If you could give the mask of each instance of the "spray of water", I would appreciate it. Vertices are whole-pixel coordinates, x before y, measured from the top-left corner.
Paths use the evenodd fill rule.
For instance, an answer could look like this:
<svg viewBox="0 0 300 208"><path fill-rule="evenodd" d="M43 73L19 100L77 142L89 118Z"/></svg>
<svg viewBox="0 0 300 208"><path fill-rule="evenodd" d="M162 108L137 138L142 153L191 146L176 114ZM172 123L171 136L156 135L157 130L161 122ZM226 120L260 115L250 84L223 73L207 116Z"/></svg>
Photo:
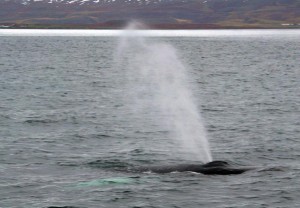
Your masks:
<svg viewBox="0 0 300 208"><path fill-rule="evenodd" d="M169 138L168 139L174 138L177 144L181 145L177 148L187 153L191 159L196 159L205 162L212 161L207 135L199 112L194 102L188 80L186 68L179 58L176 50L172 45L165 43L152 40L142 36L136 35L135 29L139 29L140 23L131 23L125 31L123 36L121 36L117 54L118 65L123 68L123 72L122 76L126 77L126 96L132 101L131 105L133 105L136 113L147 118L155 118L157 123L167 129Z"/></svg>

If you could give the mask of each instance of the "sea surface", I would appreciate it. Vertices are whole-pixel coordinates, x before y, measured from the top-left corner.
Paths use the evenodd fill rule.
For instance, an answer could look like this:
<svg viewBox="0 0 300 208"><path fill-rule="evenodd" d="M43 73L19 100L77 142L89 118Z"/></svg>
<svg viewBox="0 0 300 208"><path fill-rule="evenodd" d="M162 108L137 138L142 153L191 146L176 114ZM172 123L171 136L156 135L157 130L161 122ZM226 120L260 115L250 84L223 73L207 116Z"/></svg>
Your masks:
<svg viewBox="0 0 300 208"><path fill-rule="evenodd" d="M300 67L300 30L215 30L193 31L149 31L137 36L131 33L123 36L121 31L23 30L0 30L0 208L35 208L58 207L91 208L193 208L197 207L220 208L249 208L256 207L289 208L300 207ZM189 172L163 174L130 172L130 168L143 166L191 163L201 163L210 160L202 157L201 151L210 152L213 160L224 160L242 166L250 166L255 168L241 175L211 176ZM209 141L209 146L199 150L199 155L189 154L189 138L191 133ZM161 111L169 107L175 114L183 109L201 117L201 122L195 124L188 114L180 118ZM206 132L185 132L179 137L177 129L188 122L188 126L205 126ZM165 79L161 78L165 68L169 70ZM186 138L182 143L172 137ZM161 103L168 104L165 108L158 107ZM155 95L163 89L165 94ZM177 124L176 128L165 123ZM187 93L186 102L181 102ZM175 109L176 103L183 104ZM174 88L168 85L175 82Z"/></svg>

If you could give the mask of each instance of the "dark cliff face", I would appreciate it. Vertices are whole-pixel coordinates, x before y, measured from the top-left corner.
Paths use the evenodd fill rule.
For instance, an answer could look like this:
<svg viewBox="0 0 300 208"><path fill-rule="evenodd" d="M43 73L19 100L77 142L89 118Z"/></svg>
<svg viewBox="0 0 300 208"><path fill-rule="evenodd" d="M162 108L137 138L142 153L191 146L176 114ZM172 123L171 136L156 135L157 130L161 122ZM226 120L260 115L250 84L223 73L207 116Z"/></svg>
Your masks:
<svg viewBox="0 0 300 208"><path fill-rule="evenodd" d="M0 2L0 23L37 24L73 24L84 25L99 24L109 22L125 22L135 18L151 24L208 24L231 25L239 25L246 24L250 25L269 24L278 24L289 23L296 24L300 23L300 0L226 0L209 0L205 1L193 0L98 0L45 0L41 1L29 0L4 0Z"/></svg>

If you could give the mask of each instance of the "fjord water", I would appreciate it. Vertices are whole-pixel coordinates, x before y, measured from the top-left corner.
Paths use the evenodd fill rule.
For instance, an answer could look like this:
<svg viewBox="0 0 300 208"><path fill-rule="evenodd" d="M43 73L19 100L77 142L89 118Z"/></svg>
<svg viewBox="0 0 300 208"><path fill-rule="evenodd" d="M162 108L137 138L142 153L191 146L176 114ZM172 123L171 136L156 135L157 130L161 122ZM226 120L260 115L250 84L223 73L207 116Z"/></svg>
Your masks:
<svg viewBox="0 0 300 208"><path fill-rule="evenodd" d="M297 196L300 187L299 176L299 105L300 101L299 30L269 30L227 31L216 31L192 32L191 38L186 31L182 37L162 35L143 39L149 48L154 48L154 54L146 50L135 52L134 48L120 47L120 37L52 35L48 36L22 35L0 35L0 207L42 207L59 206L88 207L277 207L298 207L300 202ZM174 173L168 174L136 173L121 171L122 168L150 165L198 162L199 158L186 157L183 146L170 138L171 131L158 102L162 97L152 97L159 86L146 81L147 70L161 65L167 63L163 68L171 66L179 68L179 86L189 92L188 100L194 104L206 127L212 155L215 160L225 160L244 165L256 166L255 170L236 176L208 176L192 173ZM141 71L131 71L139 66L148 66ZM178 94L167 87L172 96ZM155 48L162 45L161 51Z"/></svg>

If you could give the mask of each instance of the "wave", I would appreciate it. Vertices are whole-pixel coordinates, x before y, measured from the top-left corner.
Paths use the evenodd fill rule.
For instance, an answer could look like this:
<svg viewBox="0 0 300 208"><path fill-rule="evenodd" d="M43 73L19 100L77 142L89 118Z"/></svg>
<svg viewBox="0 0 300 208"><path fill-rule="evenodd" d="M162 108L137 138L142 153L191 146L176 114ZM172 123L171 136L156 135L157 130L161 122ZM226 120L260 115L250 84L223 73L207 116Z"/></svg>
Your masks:
<svg viewBox="0 0 300 208"><path fill-rule="evenodd" d="M46 208L84 208L82 207L68 206L51 206L49 207Z"/></svg>
<svg viewBox="0 0 300 208"><path fill-rule="evenodd" d="M133 165L127 162L116 159L109 160L105 159L99 159L94 161L88 162L84 165L94 168L98 168L107 169L112 168L116 169L117 168L125 168L133 166Z"/></svg>
<svg viewBox="0 0 300 208"><path fill-rule="evenodd" d="M60 120L45 119L29 119L22 122L25 122L23 123L36 124L40 123L43 124L52 123L56 123L60 121Z"/></svg>

